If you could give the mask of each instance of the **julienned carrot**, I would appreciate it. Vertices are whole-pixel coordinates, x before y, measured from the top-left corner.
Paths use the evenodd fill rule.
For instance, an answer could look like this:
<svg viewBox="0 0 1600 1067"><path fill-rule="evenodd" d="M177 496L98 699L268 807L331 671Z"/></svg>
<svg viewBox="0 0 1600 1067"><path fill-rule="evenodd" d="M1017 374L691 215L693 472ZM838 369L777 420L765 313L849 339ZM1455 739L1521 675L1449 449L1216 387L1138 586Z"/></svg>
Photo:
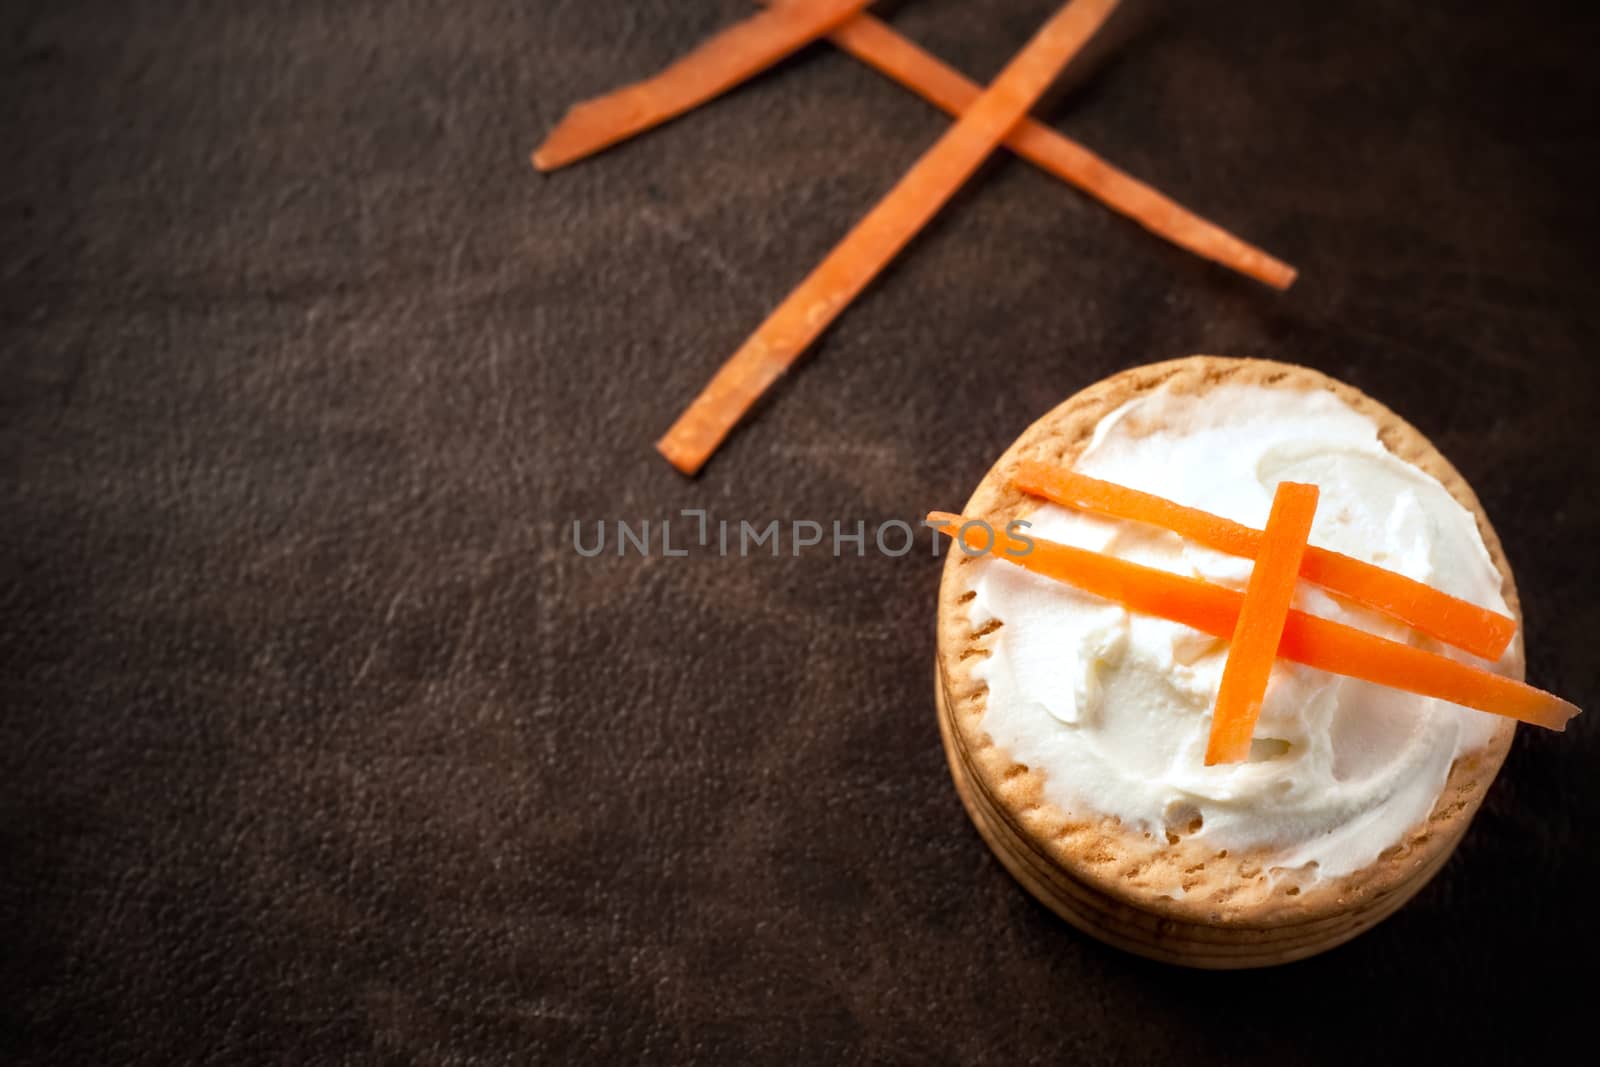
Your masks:
<svg viewBox="0 0 1600 1067"><path fill-rule="evenodd" d="M1011 130L1004 143L1025 159L1178 246L1281 290L1288 288L1298 275L1294 268L1193 213L1149 185L1120 170L1106 160L1040 122L1026 118ZM952 115L961 115L981 93L981 87L872 16L862 13L833 30L828 38L838 47Z"/></svg>
<svg viewBox="0 0 1600 1067"><path fill-rule="evenodd" d="M1301 562L1300 577L1397 619L1430 636L1481 657L1498 661L1516 632L1516 621L1404 576L1330 550L1309 545ZM1247 558L1257 558L1263 533L1239 523L1147 493L1032 460L1022 462L1011 483L1023 491L1078 510L1158 526L1218 551Z"/></svg>
<svg viewBox="0 0 1600 1067"><path fill-rule="evenodd" d="M980 96L865 217L736 352L657 443L658 450L684 474L695 473L755 401L784 372L953 195L1042 94L1116 6L1118 0L1072 0L1053 15Z"/></svg>
<svg viewBox="0 0 1600 1067"><path fill-rule="evenodd" d="M535 167L542 171L557 169L669 120L717 96L820 37L867 6L872 0L789 0L784 5L763 11L718 33L652 77L575 105L531 157Z"/></svg>
<svg viewBox="0 0 1600 1067"><path fill-rule="evenodd" d="M1292 610L1287 615L1277 656L1315 668L1561 731L1579 709L1559 697L1511 679L1325 619ZM1235 590L1029 535L1021 539L984 523L936 511L926 520L962 542L973 555L987 552L1030 571L1120 603L1135 611L1164 618L1227 640L1233 634L1244 597Z"/></svg>
<svg viewBox="0 0 1600 1067"><path fill-rule="evenodd" d="M1316 485L1282 482L1278 486L1230 644L1216 700L1204 764L1241 762L1249 756L1252 737L1291 603L1319 495Z"/></svg>

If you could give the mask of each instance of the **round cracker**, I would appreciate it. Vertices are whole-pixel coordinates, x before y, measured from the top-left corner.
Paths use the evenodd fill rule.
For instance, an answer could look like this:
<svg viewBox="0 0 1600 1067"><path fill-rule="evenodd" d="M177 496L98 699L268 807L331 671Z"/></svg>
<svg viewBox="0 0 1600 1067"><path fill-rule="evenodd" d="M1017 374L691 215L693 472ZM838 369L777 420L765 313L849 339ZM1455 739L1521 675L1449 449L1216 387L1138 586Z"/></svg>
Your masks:
<svg viewBox="0 0 1600 1067"><path fill-rule="evenodd" d="M971 674L990 646L992 627L975 632L968 619L967 555L952 551L946 559L938 601L936 690L942 736L958 791L979 831L1011 872L1039 899L1078 927L1123 949L1170 962L1217 968L1257 966L1305 957L1348 940L1396 910L1441 868L1478 809L1511 744L1516 723L1501 720L1487 745L1456 760L1431 814L1368 867L1338 878L1318 878L1314 871L1275 868L1271 849L1221 851L1190 836L1188 825L1147 830L1125 827L1114 816L1065 813L1045 799L1043 774L1012 759L981 729L987 688ZM1470 486L1422 433L1359 390L1304 367L1264 360L1195 356L1135 368L1107 378L1068 399L1025 431L990 469L962 513L1000 527L1036 508L1038 501L1009 487L1009 478L1023 459L1071 466L1101 419L1132 398L1162 387L1181 393L1202 393L1224 383L1332 393L1377 424L1380 440L1391 453L1433 476L1476 520L1483 541L1502 578L1502 595L1520 626L1506 663L1516 679L1524 676L1520 607L1511 571L1498 538Z"/></svg>

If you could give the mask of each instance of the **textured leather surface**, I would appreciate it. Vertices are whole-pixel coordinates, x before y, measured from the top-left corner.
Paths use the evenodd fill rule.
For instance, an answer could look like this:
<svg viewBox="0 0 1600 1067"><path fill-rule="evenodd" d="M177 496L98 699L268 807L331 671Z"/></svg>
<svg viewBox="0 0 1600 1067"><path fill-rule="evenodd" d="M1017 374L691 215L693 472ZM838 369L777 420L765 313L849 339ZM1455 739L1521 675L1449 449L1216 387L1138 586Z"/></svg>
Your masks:
<svg viewBox="0 0 1600 1067"><path fill-rule="evenodd" d="M531 172L525 154L573 100L647 73L747 8L741 1L62 3L4 6L0 440L0 667L0 1058L12 1063L1083 1062L1483 1059L1576 1034L1591 992L1552 968L1595 958L1596 817L1596 372L1595 23L1578 5L1228 2L1149 6L1128 16L1116 48L1045 115L1125 167L1302 268L1302 282L1282 296L1173 250L1012 158L994 161L692 483L676 476L649 446L716 366L939 131L932 109L823 45L701 112L549 179ZM1085 940L1023 895L968 826L941 762L930 683L936 562L926 557L580 558L570 545L573 519L662 519L696 506L724 519L881 521L959 505L991 460L1029 421L1084 384L1129 364L1199 351L1290 358L1347 380L1410 418L1461 468L1495 520L1524 591L1531 679L1592 708L1563 738L1525 730L1466 843L1438 880L1395 918L1346 948L1278 972L1212 976L1148 965ZM1052 0L917 0L892 13L895 25L979 79L991 76L1048 12Z"/></svg>

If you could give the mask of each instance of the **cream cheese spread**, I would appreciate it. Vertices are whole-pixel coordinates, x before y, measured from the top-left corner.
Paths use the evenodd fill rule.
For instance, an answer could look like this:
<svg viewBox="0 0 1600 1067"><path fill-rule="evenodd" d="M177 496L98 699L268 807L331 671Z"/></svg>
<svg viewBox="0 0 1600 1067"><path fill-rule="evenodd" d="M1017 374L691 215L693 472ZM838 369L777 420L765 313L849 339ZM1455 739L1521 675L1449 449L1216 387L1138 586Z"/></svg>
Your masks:
<svg viewBox="0 0 1600 1067"><path fill-rule="evenodd" d="M1227 643L1172 622L1140 614L988 557L969 567L973 626L1002 622L974 675L988 687L982 726L1003 751L1043 774L1046 799L1071 815L1117 815L1125 825L1158 833L1177 819L1218 848L1273 850L1277 868L1315 866L1314 876L1337 877L1368 865L1430 813L1456 757L1489 743L1496 720L1483 713L1282 661L1274 664L1248 763L1207 767L1203 761ZM1158 390L1136 398L1102 419L1074 469L1262 528L1278 481L1314 482L1322 492L1309 542L1362 559L1504 613L1501 580L1471 516L1436 480L1385 450L1374 422L1329 392L1227 384L1195 395ZM1243 590L1252 564L1187 542L1170 532L1045 505L1029 516L1028 533ZM1293 605L1302 610L1481 663L1301 582Z"/></svg>

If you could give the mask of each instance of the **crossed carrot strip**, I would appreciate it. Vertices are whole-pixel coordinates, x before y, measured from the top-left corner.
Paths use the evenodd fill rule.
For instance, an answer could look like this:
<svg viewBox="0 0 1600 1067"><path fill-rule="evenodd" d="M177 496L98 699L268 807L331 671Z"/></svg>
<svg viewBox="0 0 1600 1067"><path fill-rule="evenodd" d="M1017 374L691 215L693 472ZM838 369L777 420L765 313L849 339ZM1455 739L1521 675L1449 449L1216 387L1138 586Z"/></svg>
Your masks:
<svg viewBox="0 0 1600 1067"><path fill-rule="evenodd" d="M1131 610L1174 621L1230 642L1206 756L1208 764L1246 759L1273 660L1278 658L1560 731L1580 709L1550 693L1467 663L1289 608L1296 580L1309 577L1333 592L1352 597L1414 627L1419 617L1440 628L1439 604L1450 607L1439 637L1459 647L1491 647L1514 634L1515 621L1433 589L1435 600L1420 602L1406 595L1418 582L1361 562L1359 572L1309 562L1311 552L1358 562L1305 544L1318 496L1315 486L1281 483L1265 531L1258 531L1119 486L1068 472L1052 485L1034 464L1018 472L1011 482L1024 491L1095 513L1159 525L1215 548L1256 559L1246 592L1033 536L1024 538L951 513L931 512L926 521L962 544L969 555L990 554L1029 571L1122 604ZM1219 545L1192 526L1167 521L1146 507L1152 501L1167 506L1191 522L1197 517L1253 535L1253 545ZM1487 631L1484 616L1496 620Z"/></svg>
<svg viewBox="0 0 1600 1067"><path fill-rule="evenodd" d="M1001 142L1031 162L1179 246L1282 290L1297 276L1293 268L1190 211L1047 126L1027 118L1027 112L1115 8L1119 0L1073 0L1058 11L985 90L863 11L871 0L783 0L711 38L655 76L575 106L533 155L534 165L543 172L564 166L677 116L727 91L816 39L828 34L835 45L957 117L945 133L728 361L657 444L659 451L684 474L695 474L754 403L939 210Z"/></svg>

